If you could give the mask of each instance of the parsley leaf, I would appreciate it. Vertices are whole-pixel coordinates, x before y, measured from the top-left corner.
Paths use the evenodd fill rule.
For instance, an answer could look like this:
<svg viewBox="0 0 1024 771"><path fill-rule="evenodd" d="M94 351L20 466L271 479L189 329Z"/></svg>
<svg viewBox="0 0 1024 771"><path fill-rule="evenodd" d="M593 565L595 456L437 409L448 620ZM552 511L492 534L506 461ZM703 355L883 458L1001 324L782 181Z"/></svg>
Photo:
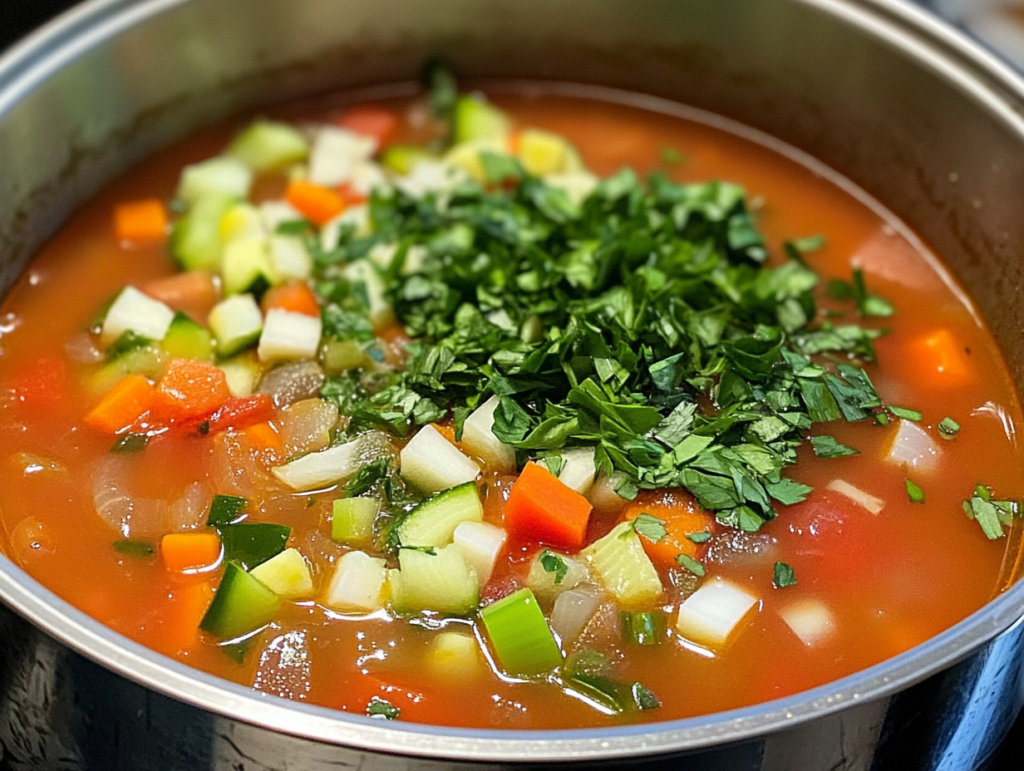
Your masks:
<svg viewBox="0 0 1024 771"><path fill-rule="evenodd" d="M832 458L848 456L859 454L859 450L849 447L838 442L831 436L812 436L810 439L814 452L817 457L828 458Z"/></svg>
<svg viewBox="0 0 1024 771"><path fill-rule="evenodd" d="M564 559L560 556L546 549L540 556L540 562L545 572L550 573L554 575L554 585L560 585L568 573L568 567Z"/></svg>
<svg viewBox="0 0 1024 771"><path fill-rule="evenodd" d="M676 562L683 568L692 574L699 577L704 576L706 572L704 567L700 562L685 554L680 553L676 558Z"/></svg>
<svg viewBox="0 0 1024 771"><path fill-rule="evenodd" d="M366 710L367 716L376 719L391 721L398 719L400 715L400 709L394 706L386 700L377 696L371 698Z"/></svg>
<svg viewBox="0 0 1024 771"><path fill-rule="evenodd" d="M640 535L646 538L653 543L658 543L666 537L667 533L664 521L645 512L638 515L633 523L634 530Z"/></svg>
<svg viewBox="0 0 1024 771"><path fill-rule="evenodd" d="M686 536L688 540L692 541L693 543L702 544L711 539L711 533L706 531L700 531L698 532L688 533Z"/></svg>
<svg viewBox="0 0 1024 771"><path fill-rule="evenodd" d="M925 495L923 489L911 480L908 477L905 481L906 488L909 499L912 503L925 503Z"/></svg>
<svg viewBox="0 0 1024 771"><path fill-rule="evenodd" d="M793 568L785 562L775 562L774 568L773 584L775 588L784 588L796 585L797 581Z"/></svg>

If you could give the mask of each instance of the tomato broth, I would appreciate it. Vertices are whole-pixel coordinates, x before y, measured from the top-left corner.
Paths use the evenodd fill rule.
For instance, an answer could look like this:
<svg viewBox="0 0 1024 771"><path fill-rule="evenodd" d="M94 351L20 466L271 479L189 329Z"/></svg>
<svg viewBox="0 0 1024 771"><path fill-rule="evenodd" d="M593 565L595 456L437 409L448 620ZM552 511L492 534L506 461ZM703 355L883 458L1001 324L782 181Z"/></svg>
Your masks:
<svg viewBox="0 0 1024 771"><path fill-rule="evenodd" d="M84 419L104 396L93 379L105 356L94 331L104 308L128 283L139 288L179 272L164 239L125 245L112 227L113 211L127 200L173 200L182 167L216 155L247 122L212 128L156 155L100 191L45 246L4 300L0 333L0 453L5 469L0 504L4 551L18 566L64 599L121 634L198 669L273 695L362 714L452 726L522 729L597 727L622 722L677 719L750 705L822 685L901 653L948 628L985 604L999 589L1007 539L989 536L962 508L981 484L999 501L1024 496L1024 461L1015 434L1021 409L995 342L961 287L929 250L864 193L784 147L686 111L534 87L494 88L488 97L518 125L566 137L595 176L606 177L628 165L642 177L656 170L683 184L723 178L744 186L774 267L786 262L786 241L820 234L825 241L801 257L819 275L817 320L887 331L873 342L877 361L863 364L885 405L897 405L897 415L814 424L804 435L828 436L859 454L818 458L806 442L784 475L813 488L802 503L776 506L778 516L753 533L705 518L692 530L711 534L687 545L693 561L659 562L650 539L638 538L654 562L664 591L653 603L603 603L575 640L560 640L561 652L598 651L611 681L642 684L661 706L617 711L596 694L547 673L520 677L503 666L477 613L393 613L389 605L366 613L333 609L323 600L335 565L353 547L332 539L332 511L344 483L293 490L267 472L289 454L279 449L226 471L227 445L250 441L249 430L199 430L155 432L140 452L111 453L115 439ZM246 522L290 526L288 541L309 567L314 589L281 603L273 620L234 646L198 627L225 571L223 563L175 571L159 545L166 532L204 533L213 494L247 497ZM691 641L676 623L680 603L700 586L718 582L741 587L755 603L722 645ZM694 500L679 490L641 490L634 501L596 507L586 524L588 544L644 513L667 526ZM481 608L526 585L529 567L542 547L573 556L577 550L543 537L509 539L479 597ZM420 98L374 102L398 118L389 145L437 140ZM517 474L484 466L480 480L484 522L503 527ZM850 282L853 267L860 267L869 293L891 302L892 316L862 316L830 281ZM657 615L656 645L625 641L621 627L637 608ZM254 200L279 198L288 182L282 173L257 177ZM904 426L923 443L904 460L891 458L894 439ZM97 513L98 498L131 508L120 530ZM333 121L348 108L319 108L298 114L299 122ZM441 632L460 632L458 655L437 655ZM177 306L205 326L212 302ZM154 506L164 512L162 530L142 524ZM401 361L403 336L392 331L391 355ZM451 415L435 422L451 440ZM541 597L540 606L550 618L552 597ZM276 415L265 425L280 433L282 422Z"/></svg>

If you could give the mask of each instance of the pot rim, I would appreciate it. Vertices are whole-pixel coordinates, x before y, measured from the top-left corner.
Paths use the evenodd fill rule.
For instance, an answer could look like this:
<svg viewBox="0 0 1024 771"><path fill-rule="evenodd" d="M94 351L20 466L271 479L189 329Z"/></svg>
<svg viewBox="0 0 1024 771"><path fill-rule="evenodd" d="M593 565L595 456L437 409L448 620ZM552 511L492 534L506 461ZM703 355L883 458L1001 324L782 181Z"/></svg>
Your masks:
<svg viewBox="0 0 1024 771"><path fill-rule="evenodd" d="M743 741L832 714L849 706L888 697L959 661L970 652L1024 619L1024 581L1019 582L959 623L903 654L828 684L798 694L749 707L680 720L608 728L523 731L470 729L381 721L264 694L199 671L153 651L109 629L49 591L0 554L0 599L36 626L76 652L134 682L218 716L307 739L383 753L474 761L552 761L612 759L634 754L657 754ZM1024 138L1024 81L1009 65L938 18L899 0L792 0L831 14L895 45L968 92ZM88 0L41 27L0 56L0 119L57 70L128 29L189 0Z"/></svg>

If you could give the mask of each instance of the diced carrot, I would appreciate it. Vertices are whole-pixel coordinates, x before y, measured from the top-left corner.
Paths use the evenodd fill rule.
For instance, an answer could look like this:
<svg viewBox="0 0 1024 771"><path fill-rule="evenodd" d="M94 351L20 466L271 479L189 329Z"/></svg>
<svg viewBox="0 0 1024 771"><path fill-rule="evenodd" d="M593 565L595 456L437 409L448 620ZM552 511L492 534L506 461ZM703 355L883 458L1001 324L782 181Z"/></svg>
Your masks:
<svg viewBox="0 0 1024 771"><path fill-rule="evenodd" d="M142 286L141 290L149 296L166 304L175 310L183 312L200 323L204 322L212 308L219 299L217 288L211 274L205 271L195 270L151 281Z"/></svg>
<svg viewBox="0 0 1024 771"><path fill-rule="evenodd" d="M222 551L220 536L216 533L191 532L187 533L172 533L163 536L160 543L160 555L164 565L169 570L180 573L205 571L214 567L220 562Z"/></svg>
<svg viewBox="0 0 1024 771"><path fill-rule="evenodd" d="M366 195L356 189L349 183L344 183L336 188L339 195L347 207L359 205L364 203L369 199Z"/></svg>
<svg viewBox="0 0 1024 771"><path fill-rule="evenodd" d="M396 114L390 109L376 105L358 105L346 109L336 122L338 126L360 134L371 136L377 140L378 149L387 145L393 138L398 128L399 120Z"/></svg>
<svg viewBox="0 0 1024 771"><path fill-rule="evenodd" d="M229 429L244 429L259 424L265 423L276 415L276 408L272 397L267 394L254 394L249 396L232 398L226 401L209 419L209 433L215 433Z"/></svg>
<svg viewBox="0 0 1024 771"><path fill-rule="evenodd" d="M505 508L505 524L511 536L521 541L531 541L571 550L578 550L584 545L591 508L586 498L565 485L544 466L529 462L511 489Z"/></svg>
<svg viewBox="0 0 1024 771"><path fill-rule="evenodd" d="M689 534L718 532L714 517L702 509L692 495L682 490L672 490L662 493L643 496L632 502L626 508L624 513L626 521L633 521L644 512L664 522L666 534L661 540L655 542L641 534L640 540L647 554L654 563L666 568L678 565L676 559L681 553L693 558L705 548L687 537Z"/></svg>
<svg viewBox="0 0 1024 771"><path fill-rule="evenodd" d="M302 180L294 180L288 184L285 194L285 200L305 217L320 227L347 208L345 202L340 194L334 190Z"/></svg>
<svg viewBox="0 0 1024 771"><path fill-rule="evenodd" d="M231 398L225 374L222 370L207 362L176 357L169 363L157 387L154 411L158 419L176 422L208 416Z"/></svg>
<svg viewBox="0 0 1024 771"><path fill-rule="evenodd" d="M245 429L245 435L249 440L258 450L280 452L284 450L284 444L280 434L277 433L269 422L264 422L250 426Z"/></svg>
<svg viewBox="0 0 1024 771"><path fill-rule="evenodd" d="M399 367L404 363L409 354L407 346L411 339L403 325L396 323L376 331L377 336L384 344L384 357L386 362Z"/></svg>
<svg viewBox="0 0 1024 771"><path fill-rule="evenodd" d="M211 581L207 580L199 583L184 583L171 591L167 604L162 607L158 622L159 626L159 636L153 646L170 656L193 648L199 642L199 625L214 596L215 592Z"/></svg>
<svg viewBox="0 0 1024 771"><path fill-rule="evenodd" d="M914 341L908 353L908 357L915 366L914 371L924 376L919 381L926 385L951 387L970 382L973 378L971 366L965 346L957 341L948 329L940 329Z"/></svg>
<svg viewBox="0 0 1024 771"><path fill-rule="evenodd" d="M519 153L521 142L521 132L518 130L513 130L509 135L509 150L512 155L518 155Z"/></svg>
<svg viewBox="0 0 1024 771"><path fill-rule="evenodd" d="M97 430L105 433L114 434L133 425L138 419L153 407L156 394L154 386L142 375L130 374L120 380L85 416L85 422Z"/></svg>
<svg viewBox="0 0 1024 771"><path fill-rule="evenodd" d="M165 240L168 226L168 217L163 203L156 199L145 199L121 204L115 207L114 214L115 235L119 241L131 243L150 243Z"/></svg>
<svg viewBox="0 0 1024 771"><path fill-rule="evenodd" d="M262 306L265 313L273 308L320 318L320 305L314 293L305 282L296 282L271 288L265 294L262 302Z"/></svg>

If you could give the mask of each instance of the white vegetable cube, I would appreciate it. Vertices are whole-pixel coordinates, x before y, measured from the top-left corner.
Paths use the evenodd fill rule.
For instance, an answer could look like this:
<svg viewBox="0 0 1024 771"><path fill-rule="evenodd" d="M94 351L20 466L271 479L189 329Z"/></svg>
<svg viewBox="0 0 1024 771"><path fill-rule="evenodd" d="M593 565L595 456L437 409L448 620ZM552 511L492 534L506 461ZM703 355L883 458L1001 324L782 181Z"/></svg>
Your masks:
<svg viewBox="0 0 1024 771"><path fill-rule="evenodd" d="M369 208L365 205L348 206L342 213L324 223L320 231L320 238L321 248L326 251L334 250L339 245L342 228L352 227L357 236L365 236L370 234L372 230L369 214Z"/></svg>
<svg viewBox="0 0 1024 771"><path fill-rule="evenodd" d="M314 183L327 186L336 186L349 180L355 166L372 158L377 148L377 141L372 137L335 127L325 126L319 130L314 140L309 157L309 180Z"/></svg>
<svg viewBox="0 0 1024 771"><path fill-rule="evenodd" d="M586 496L590 490L594 482L596 474L595 451L593 447L570 448L562 452L562 460L563 464L558 477L561 482L582 495Z"/></svg>
<svg viewBox="0 0 1024 771"><path fill-rule="evenodd" d="M465 455L431 425L426 425L411 439L401 451L400 456L401 473L406 480L425 492L439 492L476 479L480 472L480 466Z"/></svg>
<svg viewBox="0 0 1024 771"><path fill-rule="evenodd" d="M759 602L756 596L730 582L722 580L713 580L704 584L680 604L676 626L678 633L684 638L708 649L716 650L722 647L736 631L738 627Z"/></svg>
<svg viewBox="0 0 1024 771"><path fill-rule="evenodd" d="M270 469L275 477L294 490L302 491L324 487L354 474L365 462L362 456L362 443L358 438L349 442L331 447L322 451L308 454L286 464Z"/></svg>
<svg viewBox="0 0 1024 771"><path fill-rule="evenodd" d="M609 477L603 473L599 475L586 495L598 515L606 516L620 512L625 506L628 501L617 494L614 487L619 480L619 475L618 472Z"/></svg>
<svg viewBox="0 0 1024 771"><path fill-rule="evenodd" d="M313 267L312 260L305 246L300 239L292 236L272 235L269 240L269 250L270 260L274 273L283 279L305 280L311 276Z"/></svg>
<svg viewBox="0 0 1024 771"><path fill-rule="evenodd" d="M883 509L885 505L885 501L868 493L845 481L846 480L837 479L832 481L825 487L844 496L874 515L879 514Z"/></svg>
<svg viewBox="0 0 1024 771"><path fill-rule="evenodd" d="M386 563L384 559L372 557L360 551L353 551L347 553L340 558L329 584L324 604L330 609L341 612L372 612L382 608L384 604L383 590L386 577Z"/></svg>
<svg viewBox="0 0 1024 771"><path fill-rule="evenodd" d="M354 284L362 286L365 290L365 297L368 304L369 317L373 327L378 328L390 324L394 318L392 306L385 297L385 285L374 264L368 260L357 260L346 267L344 271L345 277Z"/></svg>
<svg viewBox="0 0 1024 771"><path fill-rule="evenodd" d="M526 581L527 585L537 597L543 600L550 600L569 590L573 589L579 585L590 580L590 571L585 562L566 555L545 549L537 553L531 563Z"/></svg>
<svg viewBox="0 0 1024 771"><path fill-rule="evenodd" d="M483 662L478 642L472 634L450 631L444 631L437 634L431 644L431 649L429 661L432 669L443 675L451 677L459 677L468 676L481 670Z"/></svg>
<svg viewBox="0 0 1024 771"><path fill-rule="evenodd" d="M258 209L265 232L273 234L282 223L302 221L306 218L285 200L272 200L263 202L259 205Z"/></svg>
<svg viewBox="0 0 1024 771"><path fill-rule="evenodd" d="M934 471L941 456L942 452L936 441L923 428L911 421L901 419L897 430L894 435L886 457L891 462L917 471L928 472Z"/></svg>
<svg viewBox="0 0 1024 771"><path fill-rule="evenodd" d="M565 192L571 200L578 205L592 193L599 183L599 179L592 173L585 171L568 171L560 173L548 175L545 181L551 186L559 188Z"/></svg>
<svg viewBox="0 0 1024 771"><path fill-rule="evenodd" d="M824 603L815 599L801 599L790 603L779 610L779 615L801 641L808 647L813 646L825 640L835 632L835 621L832 613Z"/></svg>
<svg viewBox="0 0 1024 771"><path fill-rule="evenodd" d="M239 294L227 298L216 305L211 311L208 318L208 324L217 342L219 355L228 356L257 340L263 328L263 319L261 310L251 294Z"/></svg>
<svg viewBox="0 0 1024 771"><path fill-rule="evenodd" d="M277 309L271 309L266 315L258 347L258 356L262 362L279 360L316 358L321 336L321 318Z"/></svg>
<svg viewBox="0 0 1024 771"><path fill-rule="evenodd" d="M108 310L102 326L101 340L106 346L112 343L125 332L130 330L146 338L156 341L162 340L166 334L174 317L174 311L165 304L146 295L139 290L129 285L122 290Z"/></svg>
<svg viewBox="0 0 1024 771"><path fill-rule="evenodd" d="M490 580L495 564L504 547L507 537L505 530L487 523L467 521L459 524L454 530L453 541L466 561L475 571L482 586Z"/></svg>
<svg viewBox="0 0 1024 771"><path fill-rule="evenodd" d="M182 172L177 193L177 197L190 204L205 196L226 194L243 198L247 196L253 179L253 173L244 163L235 158L227 156L219 156L199 163L186 166Z"/></svg>
<svg viewBox="0 0 1024 771"><path fill-rule="evenodd" d="M293 548L288 548L251 570L250 574L279 596L288 599L299 599L311 597L313 590L313 582L309 566L300 552Z"/></svg>
<svg viewBox="0 0 1024 771"><path fill-rule="evenodd" d="M348 183L355 192L368 196L372 190L377 189L387 184L387 178L379 165L370 161L362 161L353 164L349 172Z"/></svg>
<svg viewBox="0 0 1024 771"><path fill-rule="evenodd" d="M515 451L511 446L504 443L493 434L494 413L499 403L499 397L493 396L467 417L464 424L461 443L470 452L484 460L491 469L501 472L510 472L515 470Z"/></svg>

